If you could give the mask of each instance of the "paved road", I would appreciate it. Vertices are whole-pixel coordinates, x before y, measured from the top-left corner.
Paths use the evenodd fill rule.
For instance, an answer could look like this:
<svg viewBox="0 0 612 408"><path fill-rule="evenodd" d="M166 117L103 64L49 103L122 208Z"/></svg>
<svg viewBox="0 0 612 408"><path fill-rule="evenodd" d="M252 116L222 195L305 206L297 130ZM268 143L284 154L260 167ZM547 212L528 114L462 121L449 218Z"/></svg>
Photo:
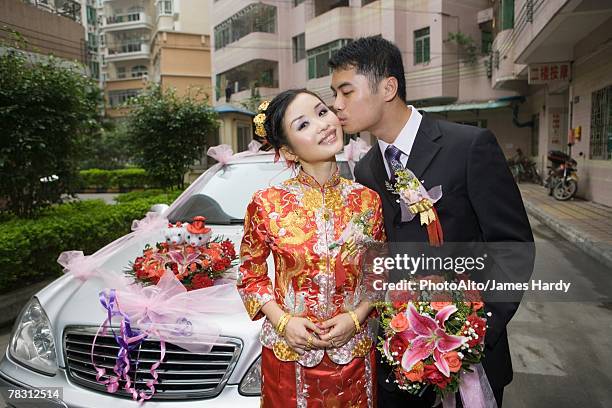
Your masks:
<svg viewBox="0 0 612 408"><path fill-rule="evenodd" d="M612 344L610 333L612 333L612 303L603 301L579 302L523 302L508 329L514 369L514 381L506 388L504 408L554 408L577 407L602 408L612 407ZM555 245L539 246L534 279L571 281L581 293L580 298L599 299L603 293L612 298L612 277L609 272L605 275L603 266L577 249L558 235L535 220L531 220L536 241Z"/></svg>
<svg viewBox="0 0 612 408"><path fill-rule="evenodd" d="M559 408L574 407L605 408L612 407L612 352L612 303L592 302L524 302L509 326L509 334L515 374L514 380L506 390L503 408ZM610 276L601 273L602 268L597 262L577 249L558 235L535 220L531 219L536 241L551 244L539 247L534 278L546 280L562 279L571 281L577 286L582 298L586 299L591 291L595 298L603 293L612 296L612 280ZM8 343L8 329L0 330L0 349L5 350ZM0 407L5 404L0 399Z"/></svg>

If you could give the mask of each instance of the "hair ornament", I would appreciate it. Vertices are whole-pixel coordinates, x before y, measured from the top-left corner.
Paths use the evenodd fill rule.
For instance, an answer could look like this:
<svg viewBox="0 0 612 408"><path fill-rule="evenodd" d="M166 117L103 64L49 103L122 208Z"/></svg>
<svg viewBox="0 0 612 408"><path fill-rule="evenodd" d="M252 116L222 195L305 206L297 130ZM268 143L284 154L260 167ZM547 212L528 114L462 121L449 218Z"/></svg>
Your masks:
<svg viewBox="0 0 612 408"><path fill-rule="evenodd" d="M258 110L258 114L254 117L253 121L255 125L255 134L260 137L264 139L266 143L268 143L267 138L267 134L264 125L266 118L265 110L266 111L270 103L269 101L264 101L259 105Z"/></svg>

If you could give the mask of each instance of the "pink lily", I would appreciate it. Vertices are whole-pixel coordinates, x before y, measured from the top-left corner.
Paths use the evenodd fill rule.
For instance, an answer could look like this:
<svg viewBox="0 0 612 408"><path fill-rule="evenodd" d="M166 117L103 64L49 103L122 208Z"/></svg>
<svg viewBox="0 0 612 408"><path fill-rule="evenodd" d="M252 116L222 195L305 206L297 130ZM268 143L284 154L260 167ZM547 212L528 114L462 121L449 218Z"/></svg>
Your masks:
<svg viewBox="0 0 612 408"><path fill-rule="evenodd" d="M178 265L179 274L183 274L188 266L192 263L196 263L200 264L202 262L199 258L200 252L196 251L192 253L187 254L187 256L180 250L169 251L168 254L169 258Z"/></svg>
<svg viewBox="0 0 612 408"><path fill-rule="evenodd" d="M430 317L419 314L412 302L409 303L406 313L410 324L410 328L400 334L409 341L410 346L403 354L401 363L402 367L405 371L410 371L415 363L428 357L433 354L434 364L443 375L450 377L450 370L448 364L442 354L451 351L461 346L467 339L466 337L450 335L446 333L444 325L445 321L458 309L453 305L446 306L437 313L434 320Z"/></svg>

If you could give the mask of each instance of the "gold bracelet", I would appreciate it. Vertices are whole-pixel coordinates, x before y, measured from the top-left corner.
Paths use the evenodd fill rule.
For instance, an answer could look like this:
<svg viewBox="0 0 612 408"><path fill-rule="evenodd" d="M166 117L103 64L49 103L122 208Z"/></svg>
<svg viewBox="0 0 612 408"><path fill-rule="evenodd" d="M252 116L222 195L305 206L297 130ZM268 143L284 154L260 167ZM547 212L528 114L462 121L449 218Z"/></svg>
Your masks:
<svg viewBox="0 0 612 408"><path fill-rule="evenodd" d="M284 335L285 329L288 322L292 316L291 315L291 314L285 312L281 317L278 322L276 328L277 332L282 336Z"/></svg>
<svg viewBox="0 0 612 408"><path fill-rule="evenodd" d="M357 317L354 311L350 310L347 311L347 312L353 320L355 325L356 333L360 332L361 330L361 326Z"/></svg>

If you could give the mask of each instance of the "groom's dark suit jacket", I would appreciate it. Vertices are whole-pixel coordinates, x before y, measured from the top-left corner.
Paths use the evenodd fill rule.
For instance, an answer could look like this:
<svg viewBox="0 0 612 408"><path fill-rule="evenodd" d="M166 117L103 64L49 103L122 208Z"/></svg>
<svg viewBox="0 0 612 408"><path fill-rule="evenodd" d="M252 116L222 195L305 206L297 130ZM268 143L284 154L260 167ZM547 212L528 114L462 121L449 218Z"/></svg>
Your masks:
<svg viewBox="0 0 612 408"><path fill-rule="evenodd" d="M441 221L445 242L518 242L533 243L533 236L520 194L495 137L489 130L435 119L423 112L423 117L406 166L422 181L427 189L441 184L444 194L435 206ZM428 239L425 227L421 226L417 218L410 222L401 222L400 209L395 196L390 193L385 186L387 175L379 145L375 144L356 165L355 176L358 182L378 192L382 200L386 231L389 242L424 242ZM486 303L486 310L491 312L485 342L485 357L483 365L493 389L502 388L511 381L513 375L506 329L507 324L519 306L518 300L511 302ZM532 273L534 252L521 254L522 271L506 270L502 274L512 275L517 272L516 281L525 281ZM379 384L388 391L394 392L393 380L387 383L389 369L379 363L378 374ZM492 268L499 270L501 266L497 265ZM526 244L529 248L534 244Z"/></svg>

